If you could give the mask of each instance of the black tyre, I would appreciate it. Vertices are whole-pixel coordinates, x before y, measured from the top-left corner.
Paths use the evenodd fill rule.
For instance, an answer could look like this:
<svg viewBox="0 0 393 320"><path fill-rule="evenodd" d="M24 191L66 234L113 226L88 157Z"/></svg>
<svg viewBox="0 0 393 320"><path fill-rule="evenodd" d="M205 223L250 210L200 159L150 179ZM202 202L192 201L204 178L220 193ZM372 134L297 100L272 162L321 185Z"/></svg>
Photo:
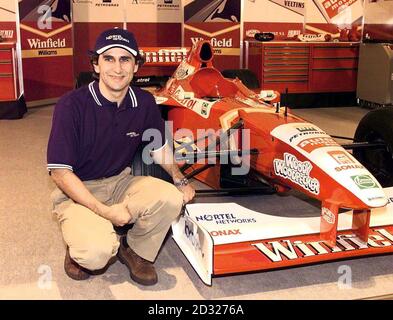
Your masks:
<svg viewBox="0 0 393 320"><path fill-rule="evenodd" d="M143 146L141 146L136 153L133 160L132 165L132 174L136 176L150 176L158 178L168 182L173 182L171 177L170 176L161 166L154 163L150 164L147 164L143 161L142 156ZM154 192L154 190L151 191Z"/></svg>
<svg viewBox="0 0 393 320"><path fill-rule="evenodd" d="M355 132L355 142L379 142L384 143L386 147L380 148L366 148L354 149L353 154L375 177L383 187L393 186L393 107L384 107L369 112L362 118Z"/></svg>
<svg viewBox="0 0 393 320"><path fill-rule="evenodd" d="M259 89L260 85L257 76L251 70L247 69L229 69L222 71L222 75L227 78L235 79L236 77L240 79L243 84L250 89Z"/></svg>

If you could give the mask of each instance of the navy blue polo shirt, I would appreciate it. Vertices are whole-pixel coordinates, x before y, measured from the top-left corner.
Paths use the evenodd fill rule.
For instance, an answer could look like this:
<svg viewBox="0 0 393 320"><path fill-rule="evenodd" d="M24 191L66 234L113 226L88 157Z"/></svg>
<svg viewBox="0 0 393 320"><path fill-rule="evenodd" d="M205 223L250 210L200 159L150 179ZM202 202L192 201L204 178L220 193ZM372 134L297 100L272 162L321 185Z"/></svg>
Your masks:
<svg viewBox="0 0 393 320"><path fill-rule="evenodd" d="M94 81L87 86L82 87L63 96L55 106L47 152L47 169L64 168L71 170L83 181L113 176L118 174L127 167L131 165L135 153L142 140L143 132L148 129L157 129L161 134L162 139L154 141L156 149L165 144L165 126L158 107L155 102L154 97L148 92L136 87L130 86L128 92L119 107L116 103L108 101L100 92L98 82Z"/></svg>

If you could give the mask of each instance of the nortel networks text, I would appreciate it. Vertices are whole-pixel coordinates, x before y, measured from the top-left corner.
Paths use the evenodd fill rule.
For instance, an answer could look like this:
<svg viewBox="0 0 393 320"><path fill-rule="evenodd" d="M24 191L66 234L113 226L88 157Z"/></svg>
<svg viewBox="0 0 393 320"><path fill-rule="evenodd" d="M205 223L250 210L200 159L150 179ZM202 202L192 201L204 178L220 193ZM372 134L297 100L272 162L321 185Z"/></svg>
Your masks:
<svg viewBox="0 0 393 320"><path fill-rule="evenodd" d="M222 224L243 223L254 223L256 222L255 218L237 218L234 214L230 213L224 213L222 214L208 214L197 216L195 218L197 222L200 221L213 221L213 220L218 224Z"/></svg>

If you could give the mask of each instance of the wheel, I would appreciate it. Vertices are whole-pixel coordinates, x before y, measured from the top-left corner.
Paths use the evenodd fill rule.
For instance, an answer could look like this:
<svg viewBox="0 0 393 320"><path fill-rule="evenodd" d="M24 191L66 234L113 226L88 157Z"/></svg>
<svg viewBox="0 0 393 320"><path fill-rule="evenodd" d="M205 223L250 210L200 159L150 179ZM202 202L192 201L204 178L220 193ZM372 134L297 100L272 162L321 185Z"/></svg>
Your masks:
<svg viewBox="0 0 393 320"><path fill-rule="evenodd" d="M87 85L94 80L93 76L93 72L80 72L77 78L75 83L75 87L76 89L81 87Z"/></svg>
<svg viewBox="0 0 393 320"><path fill-rule="evenodd" d="M227 78L235 79L236 77L241 80L241 81L244 85L250 89L259 89L260 85L257 76L251 70L247 69L228 69L223 71L222 70L222 75Z"/></svg>
<svg viewBox="0 0 393 320"><path fill-rule="evenodd" d="M393 113L393 107L386 107L373 110L366 114L361 120L356 130L354 140L356 142L379 142L383 143L387 146L381 150L380 148L366 148L354 149L353 154L375 177L383 187L393 186Z"/></svg>
<svg viewBox="0 0 393 320"><path fill-rule="evenodd" d="M158 178L168 182L173 182L171 176L159 165L154 163L150 164L146 164L143 160L142 154L144 146L143 144L142 146L140 146L135 154L131 167L132 169L132 174L135 176L150 176Z"/></svg>

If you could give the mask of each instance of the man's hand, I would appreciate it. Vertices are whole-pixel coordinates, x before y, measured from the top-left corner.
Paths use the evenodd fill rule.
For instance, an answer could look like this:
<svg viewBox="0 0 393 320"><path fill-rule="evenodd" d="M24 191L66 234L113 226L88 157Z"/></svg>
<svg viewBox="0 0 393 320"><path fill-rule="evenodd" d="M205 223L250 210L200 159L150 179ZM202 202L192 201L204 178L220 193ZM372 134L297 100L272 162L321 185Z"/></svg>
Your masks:
<svg viewBox="0 0 393 320"><path fill-rule="evenodd" d="M185 204L192 200L193 199L195 195L195 191L193 187L189 184L184 186L179 186L178 188L183 194L183 204Z"/></svg>
<svg viewBox="0 0 393 320"><path fill-rule="evenodd" d="M133 218L129 212L127 206L129 200L129 196L127 195L123 201L123 202L110 206L106 212L103 214L105 215L107 219L111 221L113 225L121 227L129 223L132 219Z"/></svg>

